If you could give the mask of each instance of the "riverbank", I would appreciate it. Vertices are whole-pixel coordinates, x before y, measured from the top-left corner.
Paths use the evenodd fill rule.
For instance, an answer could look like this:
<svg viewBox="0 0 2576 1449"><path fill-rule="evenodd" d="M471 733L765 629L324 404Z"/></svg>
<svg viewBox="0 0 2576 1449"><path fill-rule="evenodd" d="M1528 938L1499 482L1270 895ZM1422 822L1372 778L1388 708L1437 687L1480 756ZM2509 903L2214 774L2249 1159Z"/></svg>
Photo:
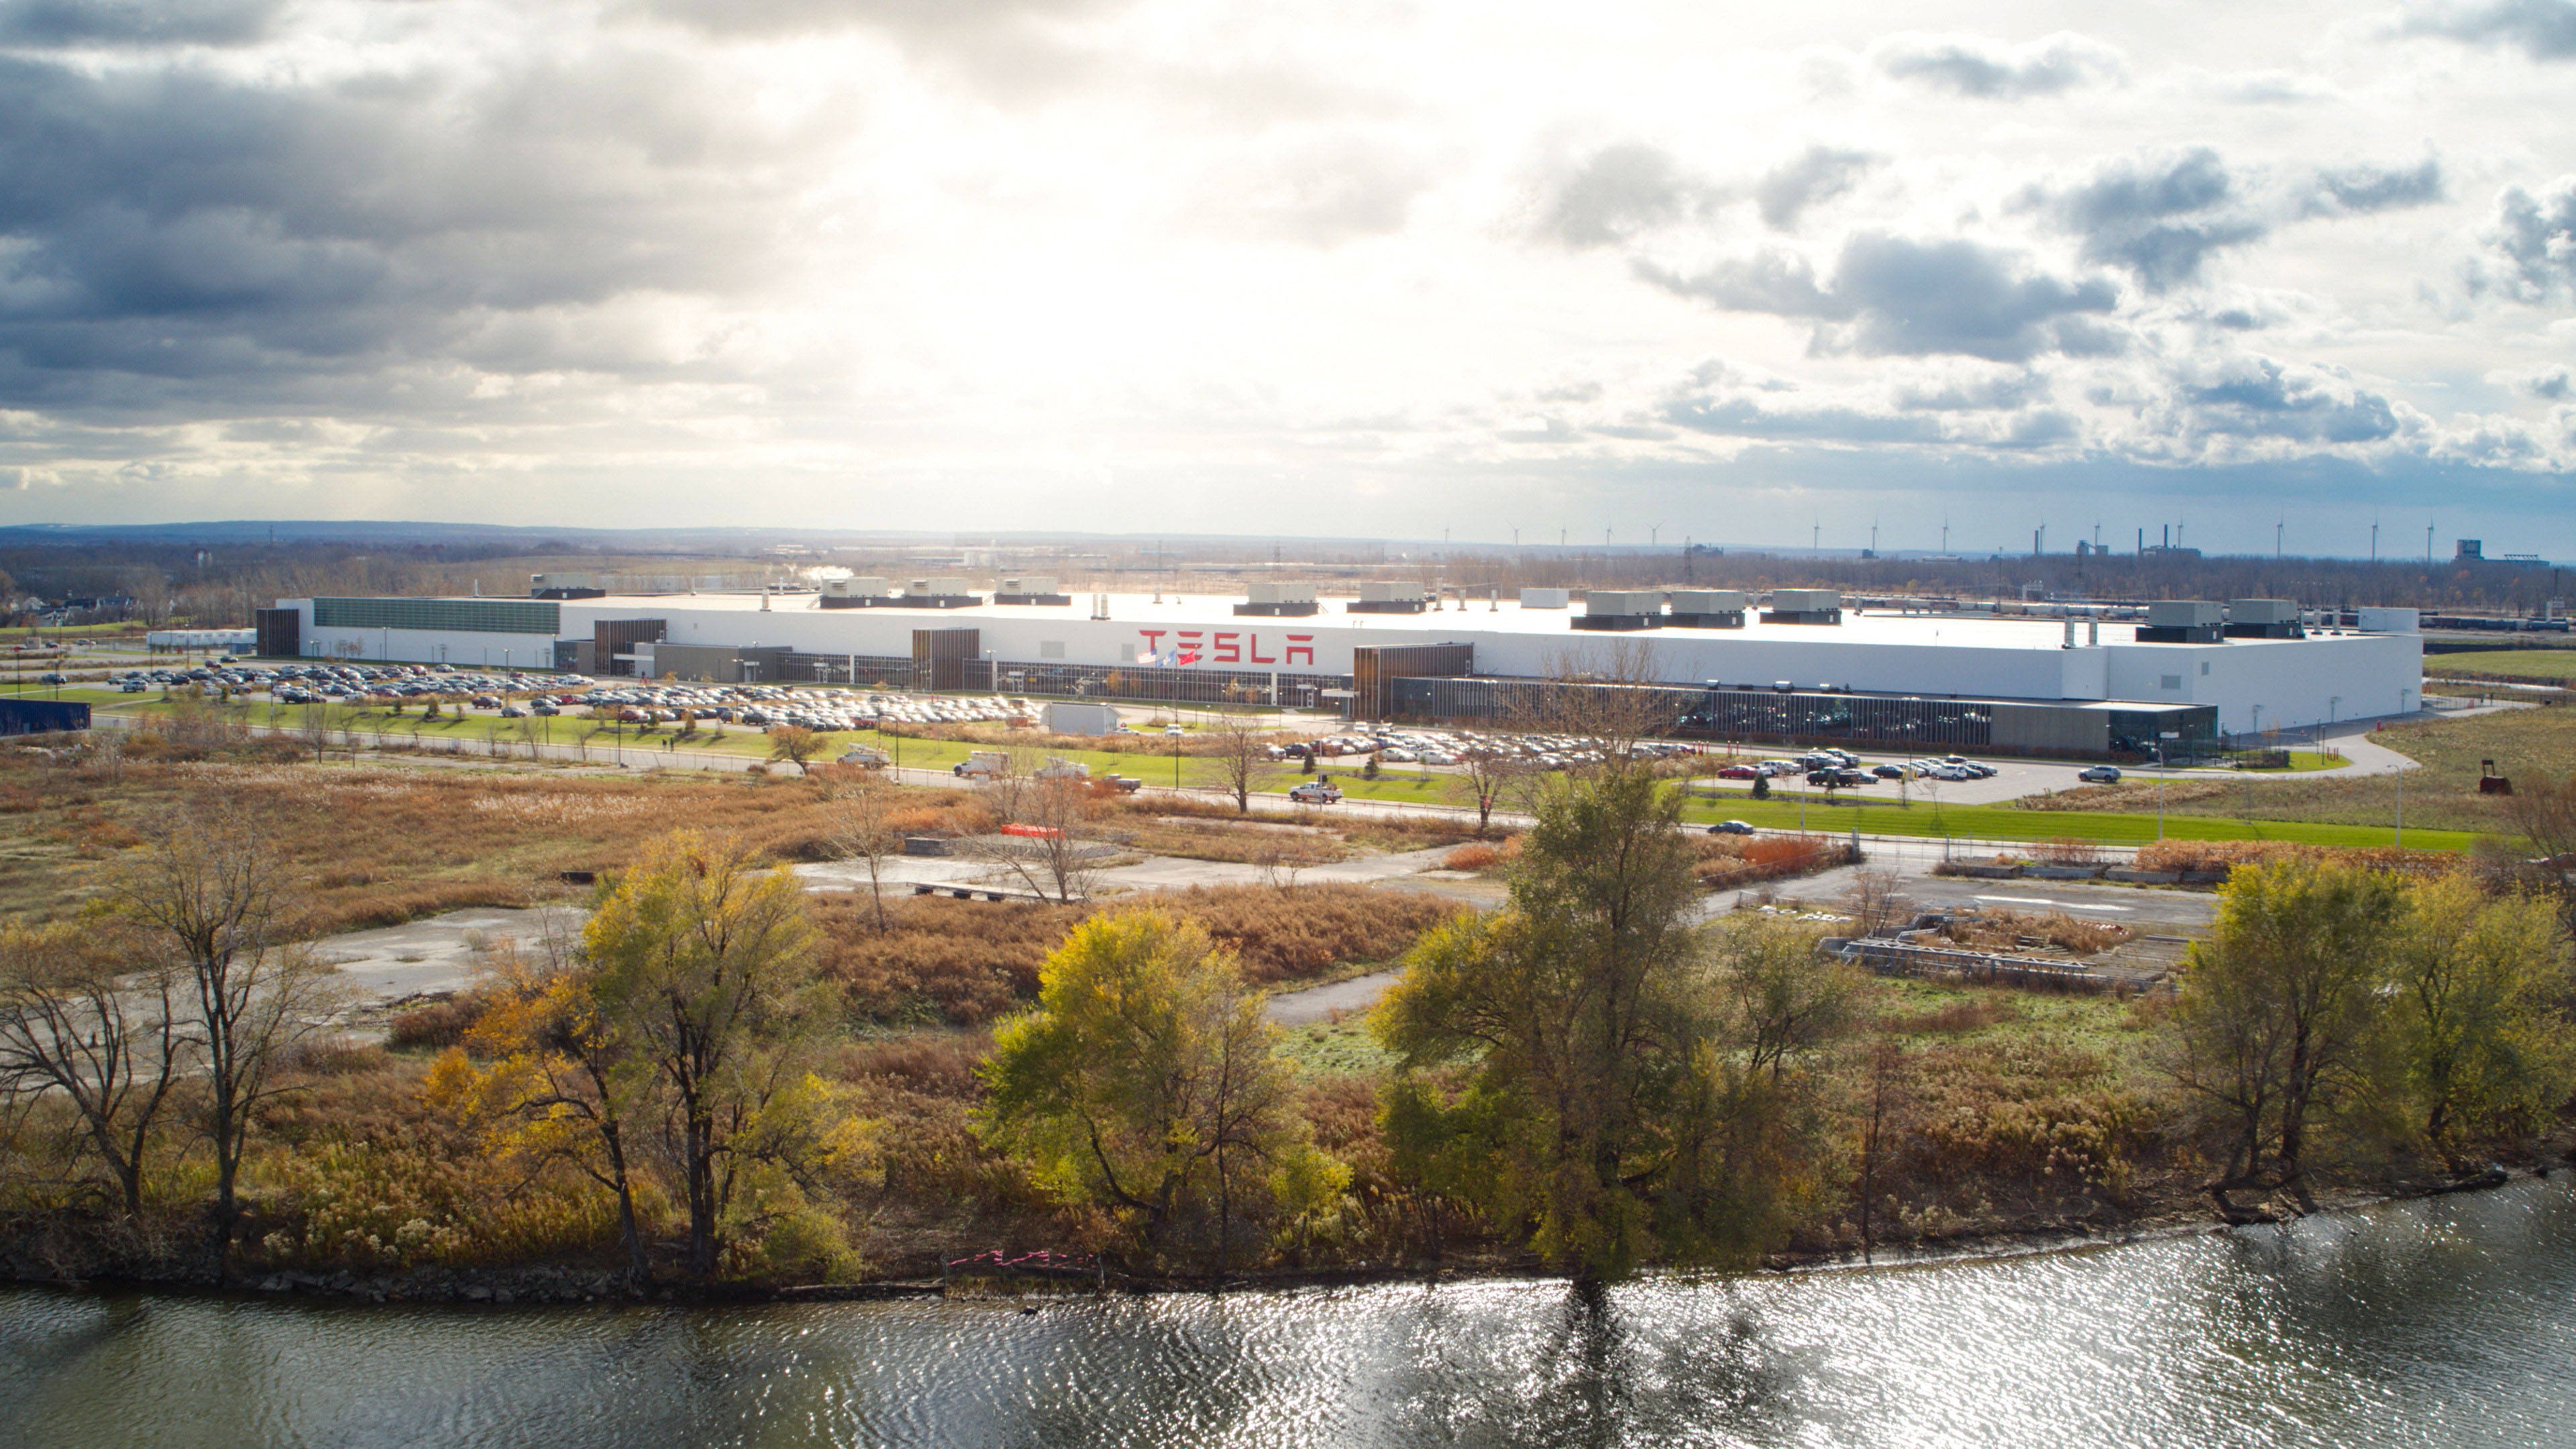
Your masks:
<svg viewBox="0 0 2576 1449"><path fill-rule="evenodd" d="M281 1297L374 1304L479 1305L497 1307L576 1307L608 1303L708 1305L926 1300L956 1296L940 1277L889 1278L822 1284L656 1281L638 1286L622 1271L591 1266L547 1264L483 1268L428 1267L394 1272L283 1270L249 1275L225 1285L204 1265L171 1265L167 1271L105 1271L71 1278L22 1261L12 1245L0 1245L0 1284L81 1293L151 1292L239 1299ZM2127 1246L2351 1213L2371 1207L2503 1188L2516 1182L2549 1180L2576 1167L2576 1146L2561 1140L2531 1163L2456 1179L2426 1179L2374 1192L2344 1186L2321 1193L2314 1211L2283 1210L2266 1221L2229 1223L2211 1212L2157 1211L2112 1224L2030 1223L1997 1231L1878 1246L1875 1250L1793 1251L1771 1255L1758 1268L1730 1271L1649 1267L1640 1281L1949 1266ZM1487 1254L1434 1263L1325 1266L1201 1277L1106 1273L1097 1291L1115 1294L1271 1293L1402 1284L1568 1281L1525 1254ZM1026 1292L980 1286L969 1296L1037 1300L1090 1295L1032 1280Z"/></svg>

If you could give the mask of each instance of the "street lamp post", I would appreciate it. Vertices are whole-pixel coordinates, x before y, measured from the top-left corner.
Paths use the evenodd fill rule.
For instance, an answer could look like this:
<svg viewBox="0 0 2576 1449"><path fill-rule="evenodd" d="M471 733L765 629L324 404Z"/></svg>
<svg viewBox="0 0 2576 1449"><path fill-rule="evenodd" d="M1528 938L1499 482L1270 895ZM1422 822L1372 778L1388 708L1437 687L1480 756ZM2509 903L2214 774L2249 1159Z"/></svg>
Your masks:
<svg viewBox="0 0 2576 1449"><path fill-rule="evenodd" d="M2157 813L2157 838L2160 842L2164 837L2164 796L2166 773L2169 767L2166 742L2179 738L2178 732L2160 732L2156 749L2158 770Z"/></svg>

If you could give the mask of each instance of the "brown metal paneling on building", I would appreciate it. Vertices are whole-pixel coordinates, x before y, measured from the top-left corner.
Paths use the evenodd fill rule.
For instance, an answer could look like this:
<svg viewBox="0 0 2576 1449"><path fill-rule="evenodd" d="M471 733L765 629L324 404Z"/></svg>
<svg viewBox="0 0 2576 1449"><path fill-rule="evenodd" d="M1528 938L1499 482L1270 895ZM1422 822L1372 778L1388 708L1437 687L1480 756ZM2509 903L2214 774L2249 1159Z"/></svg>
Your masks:
<svg viewBox="0 0 2576 1449"><path fill-rule="evenodd" d="M966 689L970 663L980 665L980 629L961 626L957 628L919 629L913 630L913 687L937 691L955 691Z"/></svg>
<svg viewBox="0 0 2576 1449"><path fill-rule="evenodd" d="M659 618L637 618L595 621L591 664L599 675L630 675L634 669L631 661L620 662L615 656L632 653L634 644L643 642L661 642L666 636L667 621Z"/></svg>
<svg viewBox="0 0 2576 1449"><path fill-rule="evenodd" d="M1353 718L1385 719L1394 711L1392 682L1399 677L1459 677L1473 673L1473 643L1443 643L1439 644L1393 646L1359 646L1354 649L1353 690Z"/></svg>
<svg viewBox="0 0 2576 1449"><path fill-rule="evenodd" d="M301 612L292 608L262 608L254 611L255 651L258 656L268 658L286 658L301 657L300 629Z"/></svg>

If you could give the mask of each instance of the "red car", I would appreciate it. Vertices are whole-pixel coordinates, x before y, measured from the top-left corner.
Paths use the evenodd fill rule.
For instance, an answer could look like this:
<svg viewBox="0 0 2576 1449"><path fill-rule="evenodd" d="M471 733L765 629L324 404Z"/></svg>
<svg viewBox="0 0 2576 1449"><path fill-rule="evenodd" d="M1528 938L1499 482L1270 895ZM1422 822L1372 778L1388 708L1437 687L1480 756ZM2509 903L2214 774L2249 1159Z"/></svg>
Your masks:
<svg viewBox="0 0 2576 1449"><path fill-rule="evenodd" d="M1718 772L1718 778L1732 780L1749 780L1759 778L1761 773L1755 766L1738 764L1725 767Z"/></svg>

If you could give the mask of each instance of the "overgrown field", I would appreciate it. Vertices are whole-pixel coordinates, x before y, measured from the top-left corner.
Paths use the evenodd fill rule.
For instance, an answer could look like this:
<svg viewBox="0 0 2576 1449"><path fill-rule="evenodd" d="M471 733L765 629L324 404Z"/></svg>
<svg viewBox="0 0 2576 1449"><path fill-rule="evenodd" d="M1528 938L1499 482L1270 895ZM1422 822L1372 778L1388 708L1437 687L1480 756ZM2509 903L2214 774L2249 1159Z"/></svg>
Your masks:
<svg viewBox="0 0 2576 1449"><path fill-rule="evenodd" d="M2437 838L2419 838L2419 831L2515 834L2510 800L2478 792L2482 761L2492 760L2500 773L2533 784L2576 776L2576 710L2544 706L2392 726L2373 735L2372 740L2418 761L2423 768L2404 772L2403 817L2409 846L2445 848ZM2322 844L2382 845L2392 843L2400 788L2395 776L2378 775L2339 779L2174 778L2163 786L2166 815L2204 822L2256 820L2258 826L2246 837L2196 837L2306 839L2293 831L2260 829L2265 822L2352 826L2366 831L2371 839L2310 841ZM2149 814L2156 810L2157 787L2151 778L2130 777L2115 785L2086 787L2025 799L2019 808L2028 811Z"/></svg>

